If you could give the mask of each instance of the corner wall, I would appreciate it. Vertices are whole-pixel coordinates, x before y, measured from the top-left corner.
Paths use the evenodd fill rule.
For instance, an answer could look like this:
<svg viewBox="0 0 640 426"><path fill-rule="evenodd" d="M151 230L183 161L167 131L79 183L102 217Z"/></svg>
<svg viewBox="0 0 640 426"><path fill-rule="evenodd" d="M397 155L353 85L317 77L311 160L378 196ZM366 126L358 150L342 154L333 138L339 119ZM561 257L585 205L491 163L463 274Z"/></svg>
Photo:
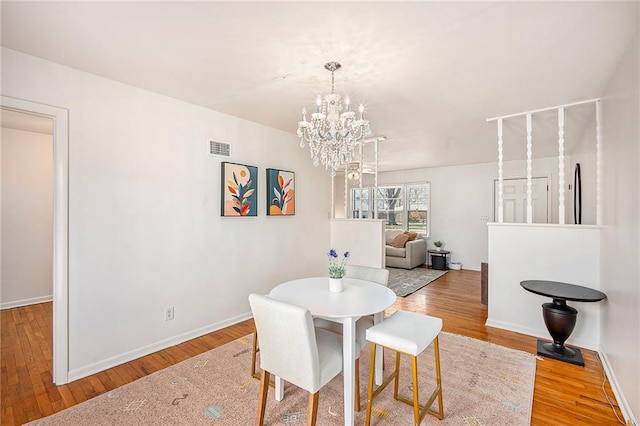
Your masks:
<svg viewBox="0 0 640 426"><path fill-rule="evenodd" d="M608 303L603 307L601 352L604 356L605 367L619 403L626 416L637 423L640 415L640 324L640 131L640 61L638 33L636 33L607 87L603 97L603 214L604 231L601 246L601 274L602 290L608 295ZM636 3L638 14L640 23L640 6Z"/></svg>
<svg viewBox="0 0 640 426"><path fill-rule="evenodd" d="M284 280L324 274L329 240L330 178L323 168L314 168L294 135L290 134L10 50L2 47L2 95L69 109L69 377L71 381L250 317L247 295L252 292L265 293ZM208 155L208 139L232 143L233 161L258 167L258 218L220 218L220 158ZM265 170L268 166L296 171L296 215L291 217L266 217ZM164 307L175 306L175 320L164 322Z"/></svg>
<svg viewBox="0 0 640 426"><path fill-rule="evenodd" d="M0 141L1 159L1 228L0 309L52 301L53 279L52 269L53 259L53 140L51 135L6 128L2 128Z"/></svg>

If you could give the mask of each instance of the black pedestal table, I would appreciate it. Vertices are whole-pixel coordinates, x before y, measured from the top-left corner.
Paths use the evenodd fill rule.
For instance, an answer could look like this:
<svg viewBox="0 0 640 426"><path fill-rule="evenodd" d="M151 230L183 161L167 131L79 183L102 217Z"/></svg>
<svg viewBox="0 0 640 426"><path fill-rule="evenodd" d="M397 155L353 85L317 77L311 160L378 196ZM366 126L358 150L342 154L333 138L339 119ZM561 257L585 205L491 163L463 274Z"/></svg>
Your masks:
<svg viewBox="0 0 640 426"><path fill-rule="evenodd" d="M552 344L539 339L537 343L537 354L577 365L584 366L584 361L580 349L567 347L563 344L571 334L575 326L578 312L575 308L567 305L566 301L591 302L597 302L606 298L605 294L597 290L577 285L559 282L538 280L527 280L519 283L524 289L535 294L551 297L553 301L542 305L545 324L553 340Z"/></svg>

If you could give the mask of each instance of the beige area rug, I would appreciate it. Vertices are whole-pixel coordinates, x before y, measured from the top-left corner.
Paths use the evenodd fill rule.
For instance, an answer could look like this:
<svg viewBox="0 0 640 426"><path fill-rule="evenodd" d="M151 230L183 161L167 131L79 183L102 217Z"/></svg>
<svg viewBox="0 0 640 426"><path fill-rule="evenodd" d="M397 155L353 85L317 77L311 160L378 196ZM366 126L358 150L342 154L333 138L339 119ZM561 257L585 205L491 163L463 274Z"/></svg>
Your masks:
<svg viewBox="0 0 640 426"><path fill-rule="evenodd" d="M389 267L389 276L388 287L395 292L397 296L407 296L422 288L444 275L448 271L442 271L418 267L410 270Z"/></svg>
<svg viewBox="0 0 640 426"><path fill-rule="evenodd" d="M34 421L28 425L249 425L255 423L259 381L250 377L251 336L247 336L116 389L49 417ZM440 421L428 415L422 424L445 425L530 425L536 362L534 355L465 337L441 332L440 342L445 418ZM285 385L285 399L279 403L274 400L274 390L270 387L265 425L287 425L302 424L306 421L307 393L292 385ZM372 425L412 425L412 407L393 399L393 386L391 383L374 402ZM343 425L342 374L320 390L318 425ZM433 367L433 350L430 346L419 356L418 367L423 401L430 394L435 382ZM361 396L363 403L363 410L356 414L355 425L364 425L369 352L366 346L361 355ZM407 356L402 358L400 394L410 398L410 367ZM386 353L386 372L392 371L395 357Z"/></svg>

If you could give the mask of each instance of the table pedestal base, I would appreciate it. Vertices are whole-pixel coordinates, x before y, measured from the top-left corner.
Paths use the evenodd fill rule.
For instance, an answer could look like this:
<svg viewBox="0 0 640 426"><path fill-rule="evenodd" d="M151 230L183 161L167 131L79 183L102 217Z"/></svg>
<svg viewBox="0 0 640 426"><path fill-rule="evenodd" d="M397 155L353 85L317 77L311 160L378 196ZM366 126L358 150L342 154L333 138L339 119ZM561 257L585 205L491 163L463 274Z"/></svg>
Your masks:
<svg viewBox="0 0 640 426"><path fill-rule="evenodd" d="M550 343L541 339L537 339L537 354L543 356L580 366L584 366L584 359L579 348L571 348L564 346L558 347L552 343Z"/></svg>

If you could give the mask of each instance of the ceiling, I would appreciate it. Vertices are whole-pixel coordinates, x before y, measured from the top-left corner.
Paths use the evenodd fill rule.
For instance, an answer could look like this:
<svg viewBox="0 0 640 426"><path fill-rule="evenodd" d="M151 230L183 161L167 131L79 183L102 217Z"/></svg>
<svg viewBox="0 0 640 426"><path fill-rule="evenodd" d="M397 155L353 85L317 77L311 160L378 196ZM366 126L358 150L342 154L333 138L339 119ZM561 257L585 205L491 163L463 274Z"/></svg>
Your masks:
<svg viewBox="0 0 640 426"><path fill-rule="evenodd" d="M2 2L2 46L289 132L295 133L302 106L312 109L316 95L330 91L330 74L322 65L334 59L343 65L336 73L336 92L349 95L354 103L364 103L373 133L389 138L380 144L381 171L496 161L496 127L486 119L600 96L638 27L638 2L265 2ZM534 118L534 157L554 156L557 150L551 117ZM505 122L505 159L524 159L524 119ZM576 143L594 112L588 107L568 112L566 128L567 154Z"/></svg>

